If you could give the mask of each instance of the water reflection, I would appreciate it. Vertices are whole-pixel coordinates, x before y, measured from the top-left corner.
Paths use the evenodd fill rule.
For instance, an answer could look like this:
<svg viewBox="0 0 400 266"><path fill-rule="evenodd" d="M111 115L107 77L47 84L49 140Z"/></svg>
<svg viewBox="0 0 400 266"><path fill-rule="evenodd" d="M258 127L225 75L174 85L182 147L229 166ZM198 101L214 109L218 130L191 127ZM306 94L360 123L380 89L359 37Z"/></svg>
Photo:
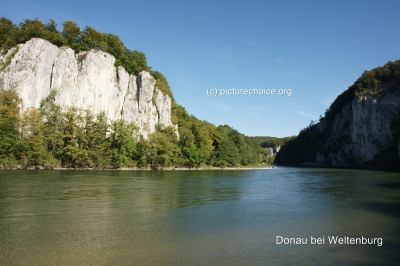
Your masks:
<svg viewBox="0 0 400 266"><path fill-rule="evenodd" d="M163 208L176 208L201 206L215 202L237 199L240 197L240 183L237 176L232 176L216 175L211 171L206 173L206 175L202 174L202 172L186 171L179 171L178 173L172 172L163 172L161 177L155 182L151 184L151 189L149 190L152 195L153 205ZM230 178L229 182L225 182L227 178Z"/></svg>
<svg viewBox="0 0 400 266"><path fill-rule="evenodd" d="M297 263L316 264L382 263L389 264L400 258L395 251L400 249L398 174L368 171L283 168L276 170L235 171L4 171L0 173L0 265L31 264L49 265L90 264L153 264L228 264L232 265ZM378 249L374 246L350 245L276 245L275 240L277 235L292 237L328 236L373 237L382 237L384 241L383 248Z"/></svg>

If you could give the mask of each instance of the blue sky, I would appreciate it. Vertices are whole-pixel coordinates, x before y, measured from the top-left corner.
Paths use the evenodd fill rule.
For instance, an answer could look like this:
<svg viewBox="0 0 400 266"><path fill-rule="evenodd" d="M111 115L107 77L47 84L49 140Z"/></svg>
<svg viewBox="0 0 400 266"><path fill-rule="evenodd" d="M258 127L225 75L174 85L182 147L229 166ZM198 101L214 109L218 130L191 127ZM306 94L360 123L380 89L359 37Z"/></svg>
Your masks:
<svg viewBox="0 0 400 266"><path fill-rule="evenodd" d="M102 32L118 35L128 49L145 52L149 66L166 75L176 100L191 114L216 125L227 124L249 136L273 136L280 137L296 135L313 120L317 120L339 94L348 88L364 71L383 65L388 62L400 59L400 15L400 1L392 0L278 1L160 1L102 1L74 1L35 1L1 0L1 15L18 24L24 20L39 18L43 23L54 18L62 31L62 22L70 20L77 22L82 29L87 25ZM207 88L215 89L219 92L227 89L248 90L255 89L291 90L291 97L284 95L239 95L207 96Z"/></svg>

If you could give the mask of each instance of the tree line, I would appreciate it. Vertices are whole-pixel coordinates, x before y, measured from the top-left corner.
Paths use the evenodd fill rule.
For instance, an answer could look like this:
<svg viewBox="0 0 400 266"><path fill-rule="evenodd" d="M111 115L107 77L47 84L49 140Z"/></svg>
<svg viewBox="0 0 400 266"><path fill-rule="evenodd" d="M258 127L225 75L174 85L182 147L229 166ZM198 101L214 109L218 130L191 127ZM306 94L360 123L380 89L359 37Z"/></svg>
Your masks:
<svg viewBox="0 0 400 266"><path fill-rule="evenodd" d="M0 92L0 167L16 167L14 166L52 168L56 167L87 168L113 168L130 167L158 169L168 167L203 167L207 166L228 167L255 164L268 161L268 153L263 149L251 138L245 136L227 125L217 126L189 115L184 108L174 102L172 108L172 119L179 127L179 138L173 128L160 126L146 139L138 135L136 125L122 120L108 121L104 113L94 114L86 110L82 110L72 107L62 107L55 104L56 91L52 91L48 97L42 100L40 108L36 109L30 109L21 114L19 112L20 99L14 90Z"/></svg>
<svg viewBox="0 0 400 266"><path fill-rule="evenodd" d="M104 113L94 114L86 110L79 110L75 108L63 108L53 103L57 92L53 90L47 98L43 100L39 109L31 109L20 115L18 106L21 100L15 91L4 91L0 93L0 166L11 166L72 167L113 168L128 167L146 167L157 168L177 166L184 167L216 166L225 167L271 162L267 151L260 148L257 142L226 125L216 126L189 115L184 108L176 103L165 76L159 72L151 70L143 53L127 49L117 35L102 33L86 25L83 31L74 21L64 21L62 31L57 31L57 25L53 19L45 24L37 19L33 20L26 19L17 26L4 17L0 19L0 48L3 53L18 44L23 43L33 38L42 38L58 46L68 46L78 54L91 49L98 49L111 54L116 58L115 66L122 66L131 74L136 75L143 70L150 72L156 80L156 87L172 98L172 121L179 126L179 138L175 133L175 128L165 128L160 124L157 130L146 139L139 136L135 125L122 120L108 121Z"/></svg>
<svg viewBox="0 0 400 266"><path fill-rule="evenodd" d="M267 147L276 148L282 146L288 141L291 139L295 138L295 136L279 138L278 137L262 136L254 136L256 137L251 137L255 140L264 148L269 148Z"/></svg>

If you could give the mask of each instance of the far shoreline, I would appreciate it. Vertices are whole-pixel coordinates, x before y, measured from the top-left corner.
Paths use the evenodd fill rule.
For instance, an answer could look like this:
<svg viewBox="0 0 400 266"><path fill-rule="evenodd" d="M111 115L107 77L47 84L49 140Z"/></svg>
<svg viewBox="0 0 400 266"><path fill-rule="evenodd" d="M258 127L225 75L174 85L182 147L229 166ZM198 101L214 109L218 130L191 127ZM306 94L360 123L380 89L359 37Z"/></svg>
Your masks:
<svg viewBox="0 0 400 266"><path fill-rule="evenodd" d="M0 168L0 170L21 170L21 171L25 170L29 171L36 170L45 170L49 171L56 170L79 170L92 171L90 170L99 171L104 171L102 170L109 171L107 170L116 171L185 171L208 170L268 170L277 169L279 168L274 166L262 167L204 167L165 167L153 168L149 167L143 168L132 167L110 168L91 168L87 167L79 168L57 167L33 167L14 166L10 167L4 167Z"/></svg>

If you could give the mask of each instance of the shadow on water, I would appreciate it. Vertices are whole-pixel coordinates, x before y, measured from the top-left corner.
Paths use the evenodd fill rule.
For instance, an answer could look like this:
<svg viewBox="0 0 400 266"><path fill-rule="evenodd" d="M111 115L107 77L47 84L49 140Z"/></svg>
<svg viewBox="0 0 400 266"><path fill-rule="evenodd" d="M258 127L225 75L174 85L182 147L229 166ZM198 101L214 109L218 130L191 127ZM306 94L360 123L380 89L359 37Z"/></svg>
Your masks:
<svg viewBox="0 0 400 266"><path fill-rule="evenodd" d="M329 227L336 228L335 235L343 234L352 237L383 238L383 246L371 245L358 245L326 246L325 254L334 258L330 261L336 265L348 265L351 260L351 265L398 265L400 258L400 185L398 173L373 171L331 169L302 169L291 174L298 175L297 180L301 180L298 187L302 194L306 196L305 204L315 199L314 208L318 206L317 202L323 205L322 211L330 210L336 215L332 217L332 224L325 220L320 220L328 227L322 231L327 232ZM353 254L353 257L343 258L345 254ZM321 261L317 260L313 264L319 265Z"/></svg>
<svg viewBox="0 0 400 266"><path fill-rule="evenodd" d="M384 201L379 197L377 196L373 198L372 196L370 200L365 200L363 203L363 208L370 211L377 212L395 219L400 219L400 181L391 181L383 183L377 183L372 186L375 191L380 191L381 195L386 195L387 199ZM400 232L400 226L399 229Z"/></svg>
<svg viewBox="0 0 400 266"><path fill-rule="evenodd" d="M273 170L239 171L76 171L1 172L0 177L0 264L24 264L34 261L38 264L96 264L131 264L135 262L146 264L176 264L273 265L311 264L316 265L395 265L400 259L400 183L396 174L381 172L327 169L282 168ZM274 241L277 234L285 236L327 236L376 237L383 238L383 246L371 245L297 245L277 245Z"/></svg>
<svg viewBox="0 0 400 266"><path fill-rule="evenodd" d="M400 222L400 203L398 202L389 203L387 202L375 202L369 201L371 202L366 202L363 204L365 209L383 214L399 220Z"/></svg>
<svg viewBox="0 0 400 266"><path fill-rule="evenodd" d="M386 188L398 190L400 190L400 182L388 182L390 183L379 184L377 185L385 188Z"/></svg>
<svg viewBox="0 0 400 266"><path fill-rule="evenodd" d="M379 183L375 184L376 190L381 190L386 193L390 195L389 201L382 201L379 199L373 199L364 201L361 208L365 209L365 210L380 214L387 217L392 220L396 221L398 226L392 227L387 227L383 228L391 238L384 239L383 248L378 249L370 250L370 254L374 254L376 257L381 259L381 263L383 263L386 265L397 265L400 260L400 193L400 182L396 181L391 181L384 183Z"/></svg>

